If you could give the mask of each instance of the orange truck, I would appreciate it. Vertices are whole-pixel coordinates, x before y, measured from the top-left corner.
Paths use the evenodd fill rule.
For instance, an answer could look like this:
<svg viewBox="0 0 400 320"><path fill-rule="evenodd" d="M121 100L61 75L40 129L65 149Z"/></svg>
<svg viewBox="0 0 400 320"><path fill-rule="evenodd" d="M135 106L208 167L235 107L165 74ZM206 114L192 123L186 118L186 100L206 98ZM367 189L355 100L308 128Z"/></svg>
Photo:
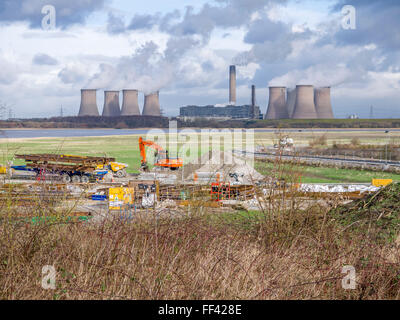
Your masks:
<svg viewBox="0 0 400 320"><path fill-rule="evenodd" d="M169 158L168 150L164 150L161 146L152 141L147 141L140 137L139 140L139 146L141 158L141 171L148 171L149 169L147 162L146 155L146 146L151 148L155 150L155 161L154 166L162 168L168 168L171 170L177 170L183 166L183 160L180 158Z"/></svg>

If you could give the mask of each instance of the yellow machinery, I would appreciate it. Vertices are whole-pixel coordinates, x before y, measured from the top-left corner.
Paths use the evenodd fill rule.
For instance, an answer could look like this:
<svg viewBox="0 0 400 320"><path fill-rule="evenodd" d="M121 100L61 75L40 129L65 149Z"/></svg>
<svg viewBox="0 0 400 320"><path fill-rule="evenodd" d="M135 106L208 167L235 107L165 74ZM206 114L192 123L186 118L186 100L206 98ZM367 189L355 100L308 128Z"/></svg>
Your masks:
<svg viewBox="0 0 400 320"><path fill-rule="evenodd" d="M109 209L112 210L120 210L125 206L129 206L134 204L134 188L125 188L122 187L118 188L109 188Z"/></svg>
<svg viewBox="0 0 400 320"><path fill-rule="evenodd" d="M98 165L97 168L99 170L108 169L106 170L111 170L117 177L122 178L127 176L126 167L127 169L128 165L123 163L114 162L110 162L110 163L103 165Z"/></svg>
<svg viewBox="0 0 400 320"><path fill-rule="evenodd" d="M7 172L6 167L2 165L0 165L0 174L6 174Z"/></svg>
<svg viewBox="0 0 400 320"><path fill-rule="evenodd" d="M393 180L391 179L373 179L372 181L372 185L376 187L385 187L393 183Z"/></svg>

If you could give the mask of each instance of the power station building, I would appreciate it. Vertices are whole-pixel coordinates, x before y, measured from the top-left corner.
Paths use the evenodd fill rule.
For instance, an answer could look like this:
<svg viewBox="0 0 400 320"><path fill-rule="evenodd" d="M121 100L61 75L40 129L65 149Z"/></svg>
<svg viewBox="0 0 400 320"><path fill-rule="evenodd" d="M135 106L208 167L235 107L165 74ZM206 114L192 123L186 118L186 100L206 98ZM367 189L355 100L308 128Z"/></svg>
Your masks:
<svg viewBox="0 0 400 320"><path fill-rule="evenodd" d="M127 89L122 90L123 98L122 108L120 108L120 100L119 102L120 91L104 91L104 105L102 113L102 117L136 116L140 116L141 114L138 101L138 90ZM99 116L99 112L97 104L96 89L81 89L81 100L80 109L78 115L79 117L90 116ZM159 92L149 94L145 95L142 116L161 116L161 109L159 99Z"/></svg>
<svg viewBox="0 0 400 320"><path fill-rule="evenodd" d="M161 116L161 110L159 100L159 92L155 92L147 95L145 95L144 105L142 115L155 116Z"/></svg>
<svg viewBox="0 0 400 320"><path fill-rule="evenodd" d="M265 119L275 120L284 119L332 119L334 118L331 101L330 87L319 88L315 88L311 85L297 85L295 89L293 89L282 87L270 87L269 101L266 114Z"/></svg>
<svg viewBox="0 0 400 320"><path fill-rule="evenodd" d="M331 101L331 87L314 88L312 85L297 85L295 89L277 86L273 86L269 87L269 100L265 117L262 113L256 101L256 90L253 84L251 88L251 103L244 105L236 105L237 101L236 90L236 67L233 65L229 67L229 103L221 106L215 105L198 106L192 105L181 107L179 117L184 119L203 118L230 119L267 119L271 120L290 119L334 119ZM122 90L123 98L122 108L120 108L119 95L120 91L104 91L104 106L102 114L103 117L136 116L141 115L138 100L138 90L128 89ZM96 98L97 89L81 89L81 102L78 116L99 116ZM142 116L162 116L161 108L159 98L159 91L144 95L144 104L142 112Z"/></svg>
<svg viewBox="0 0 400 320"><path fill-rule="evenodd" d="M216 119L220 120L237 119L262 119L262 114L259 106L256 105L256 90L253 84L251 88L251 104L247 105L236 105L236 66L230 66L229 71L229 104L221 106L212 105L202 106L189 105L180 108L180 113L179 117L185 120L189 120L199 118Z"/></svg>
<svg viewBox="0 0 400 320"><path fill-rule="evenodd" d="M116 117L120 116L121 111L120 110L119 95L119 91L105 91L104 106L102 116L105 117Z"/></svg>
<svg viewBox="0 0 400 320"><path fill-rule="evenodd" d="M123 90L123 103L121 111L121 116L125 116L140 115L140 112L138 100L138 90Z"/></svg>
<svg viewBox="0 0 400 320"><path fill-rule="evenodd" d="M185 120L188 120L198 118L217 119L221 120L236 119L260 119L260 108L257 106L248 105L244 105L238 106L228 105L224 107L218 107L211 105L207 106L186 106L180 108L180 117Z"/></svg>
<svg viewBox="0 0 400 320"><path fill-rule="evenodd" d="M93 89L82 89L81 92L81 101L80 108L78 116L99 116L99 111L98 111L96 95L97 90Z"/></svg>
<svg viewBox="0 0 400 320"><path fill-rule="evenodd" d="M285 119L289 118L288 110L286 104L286 88L284 87L270 87L269 90L269 102L266 115L266 119Z"/></svg>

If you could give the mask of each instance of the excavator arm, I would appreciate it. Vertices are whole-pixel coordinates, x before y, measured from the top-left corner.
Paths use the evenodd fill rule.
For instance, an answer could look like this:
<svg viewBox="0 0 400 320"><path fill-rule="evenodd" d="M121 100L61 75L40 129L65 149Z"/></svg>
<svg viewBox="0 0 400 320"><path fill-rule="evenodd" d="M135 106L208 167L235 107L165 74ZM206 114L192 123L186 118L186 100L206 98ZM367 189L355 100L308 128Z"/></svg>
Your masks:
<svg viewBox="0 0 400 320"><path fill-rule="evenodd" d="M144 171L148 171L148 168L146 156L146 151L145 147L147 146L157 151L157 161L154 165L158 167L168 168L171 170L176 170L183 166L183 160L179 158L170 158L169 155L168 150L164 150L161 146L152 141L145 141L141 136L139 139L139 146L141 158L141 169Z"/></svg>
<svg viewBox="0 0 400 320"><path fill-rule="evenodd" d="M146 152L145 148L146 146L150 147L154 149L158 152L162 152L163 150L163 148L154 142L152 141L146 141L141 137L139 137L139 146L141 158L141 168L145 171L149 170L148 169L147 161L146 156Z"/></svg>

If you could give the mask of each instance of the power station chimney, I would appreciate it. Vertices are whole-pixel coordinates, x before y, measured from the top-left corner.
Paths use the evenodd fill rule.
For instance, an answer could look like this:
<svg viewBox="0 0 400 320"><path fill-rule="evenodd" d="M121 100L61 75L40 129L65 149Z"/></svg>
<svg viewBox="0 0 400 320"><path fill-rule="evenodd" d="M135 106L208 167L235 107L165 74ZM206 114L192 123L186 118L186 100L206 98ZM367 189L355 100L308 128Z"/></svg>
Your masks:
<svg viewBox="0 0 400 320"><path fill-rule="evenodd" d="M104 106L102 116L105 117L116 117L120 116L119 92L120 91L105 91L104 94L105 92Z"/></svg>
<svg viewBox="0 0 400 320"><path fill-rule="evenodd" d="M269 87L269 101L268 108L265 119L287 119L289 118L288 111L286 107L286 88L284 87Z"/></svg>
<svg viewBox="0 0 400 320"><path fill-rule="evenodd" d="M296 88L291 88L293 89L288 88L287 91L287 103L286 103L289 116L289 118L292 118L293 116L296 99Z"/></svg>
<svg viewBox="0 0 400 320"><path fill-rule="evenodd" d="M99 112L98 110L96 98L96 94L97 90L95 89L82 89L81 92L81 100L80 109L78 115L78 116L82 117L83 116L99 116Z"/></svg>
<svg viewBox="0 0 400 320"><path fill-rule="evenodd" d="M231 65L230 67L229 86L229 103L232 105L236 105L236 67L235 65Z"/></svg>
<svg viewBox="0 0 400 320"><path fill-rule="evenodd" d="M256 106L256 89L255 85L252 85L251 89L253 90L251 92L252 94L251 104L253 107Z"/></svg>
<svg viewBox="0 0 400 320"><path fill-rule="evenodd" d="M314 99L316 110L316 111L318 118L323 119L333 119L334 117L332 108L331 101L330 87L324 87L322 88L316 88L314 94Z"/></svg>
<svg viewBox="0 0 400 320"><path fill-rule="evenodd" d="M121 113L121 116L125 116L140 115L140 113L138 101L138 91L136 90L123 90L123 101Z"/></svg>
<svg viewBox="0 0 400 320"><path fill-rule="evenodd" d="M294 111L292 118L295 119L317 119L317 115L314 102L314 90L312 85L296 85L296 99Z"/></svg>
<svg viewBox="0 0 400 320"><path fill-rule="evenodd" d="M159 92L157 91L156 93L152 93L147 95L145 95L145 99L144 104L142 115L155 116L161 116L161 110L159 100Z"/></svg>

